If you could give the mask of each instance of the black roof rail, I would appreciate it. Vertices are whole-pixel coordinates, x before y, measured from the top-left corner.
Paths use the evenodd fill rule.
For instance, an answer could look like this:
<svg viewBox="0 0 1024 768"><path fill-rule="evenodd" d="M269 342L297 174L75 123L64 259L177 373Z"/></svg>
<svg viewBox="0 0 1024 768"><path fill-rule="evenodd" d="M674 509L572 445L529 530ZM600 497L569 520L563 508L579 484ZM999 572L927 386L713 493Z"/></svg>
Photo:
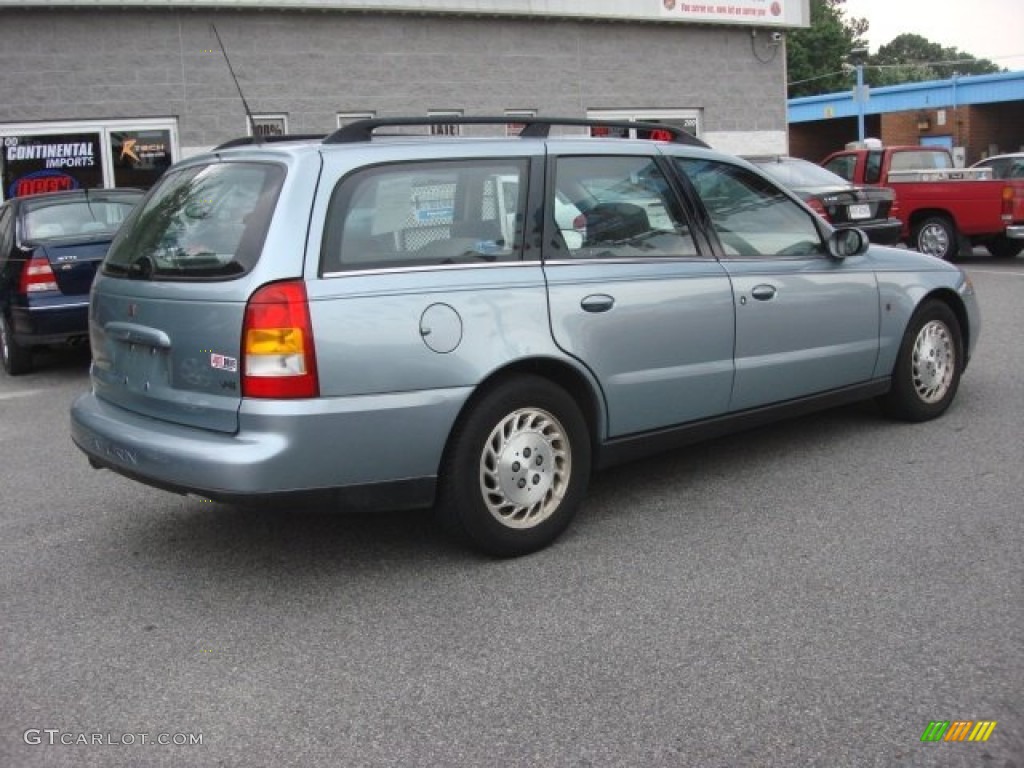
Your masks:
<svg viewBox="0 0 1024 768"><path fill-rule="evenodd" d="M242 146L291 141L307 141L314 140L318 141L324 139L326 135L322 134L291 134L260 136L244 136L229 140L215 147L210 151L218 151L234 147Z"/></svg>
<svg viewBox="0 0 1024 768"><path fill-rule="evenodd" d="M672 142L708 148L708 144L684 130L675 126L659 123L577 118L506 116L495 117L483 116L426 116L422 117L404 117L378 118L359 120L346 125L324 138L323 144L335 144L369 142L376 128L403 126L453 125L523 125L520 138L547 138L551 126L568 126L634 128L663 131L670 135Z"/></svg>

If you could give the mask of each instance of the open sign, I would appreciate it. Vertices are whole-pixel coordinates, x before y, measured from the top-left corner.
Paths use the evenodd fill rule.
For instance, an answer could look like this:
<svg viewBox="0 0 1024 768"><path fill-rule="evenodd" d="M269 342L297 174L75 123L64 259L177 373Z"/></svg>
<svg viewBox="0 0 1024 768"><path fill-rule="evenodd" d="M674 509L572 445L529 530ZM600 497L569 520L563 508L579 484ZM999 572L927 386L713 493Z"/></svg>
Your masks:
<svg viewBox="0 0 1024 768"><path fill-rule="evenodd" d="M44 169L27 174L14 181L8 189L8 197L23 197L32 195L78 189L80 183L73 177L60 171Z"/></svg>

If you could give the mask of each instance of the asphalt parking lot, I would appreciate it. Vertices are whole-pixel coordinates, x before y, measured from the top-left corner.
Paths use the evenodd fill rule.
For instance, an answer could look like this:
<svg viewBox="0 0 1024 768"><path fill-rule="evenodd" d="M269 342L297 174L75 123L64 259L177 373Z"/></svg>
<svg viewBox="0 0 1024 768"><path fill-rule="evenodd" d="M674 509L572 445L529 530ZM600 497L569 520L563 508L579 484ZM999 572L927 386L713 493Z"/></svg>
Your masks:
<svg viewBox="0 0 1024 768"><path fill-rule="evenodd" d="M1024 352L1024 257L1009 262L978 258L966 262L979 294L986 327L955 404L943 419L923 425L891 424L868 403L715 441L598 475L576 524L552 548L521 560L493 561L458 549L421 512L356 515L297 509L243 511L156 491L90 468L67 438L68 405L88 385L85 356L46 356L36 374L0 382L0 766L304 766L1024 766ZM997 721L988 742L923 743L922 732L934 721Z"/></svg>

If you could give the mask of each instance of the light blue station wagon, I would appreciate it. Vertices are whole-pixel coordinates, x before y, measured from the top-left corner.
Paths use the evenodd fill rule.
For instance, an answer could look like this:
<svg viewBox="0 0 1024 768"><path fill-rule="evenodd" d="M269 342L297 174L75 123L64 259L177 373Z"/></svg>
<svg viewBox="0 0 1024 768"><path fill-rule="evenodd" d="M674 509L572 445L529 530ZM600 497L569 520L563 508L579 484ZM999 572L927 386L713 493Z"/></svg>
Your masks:
<svg viewBox="0 0 1024 768"><path fill-rule="evenodd" d="M448 529L482 551L501 556L524 554L549 544L566 528L581 503L592 469L779 418L873 397L894 417L915 421L937 417L949 407L979 334L980 320L972 285L960 268L915 252L872 246L859 230L834 231L801 202L743 160L711 151L680 130L665 128L672 142L548 134L551 125L593 127L589 121L531 118L519 138L445 138L379 136L428 119L359 121L325 138L234 142L173 166L123 225L93 285L90 310L91 390L72 405L72 438L94 464L157 487L237 504L307 497L343 506L435 507ZM467 126L504 119L463 118Z"/></svg>

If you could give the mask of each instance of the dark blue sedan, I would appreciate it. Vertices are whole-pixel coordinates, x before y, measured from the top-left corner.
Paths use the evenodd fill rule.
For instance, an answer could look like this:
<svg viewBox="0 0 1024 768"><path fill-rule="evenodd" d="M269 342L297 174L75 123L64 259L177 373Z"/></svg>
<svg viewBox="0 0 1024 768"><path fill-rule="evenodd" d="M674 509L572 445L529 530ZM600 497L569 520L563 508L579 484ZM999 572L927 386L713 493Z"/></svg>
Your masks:
<svg viewBox="0 0 1024 768"><path fill-rule="evenodd" d="M145 193L135 189L105 190L92 189L15 198L0 205L0 358L6 372L11 375L27 373L32 369L33 348L44 345L85 343L88 339L88 310L89 292L96 269L105 255L119 225Z"/></svg>

